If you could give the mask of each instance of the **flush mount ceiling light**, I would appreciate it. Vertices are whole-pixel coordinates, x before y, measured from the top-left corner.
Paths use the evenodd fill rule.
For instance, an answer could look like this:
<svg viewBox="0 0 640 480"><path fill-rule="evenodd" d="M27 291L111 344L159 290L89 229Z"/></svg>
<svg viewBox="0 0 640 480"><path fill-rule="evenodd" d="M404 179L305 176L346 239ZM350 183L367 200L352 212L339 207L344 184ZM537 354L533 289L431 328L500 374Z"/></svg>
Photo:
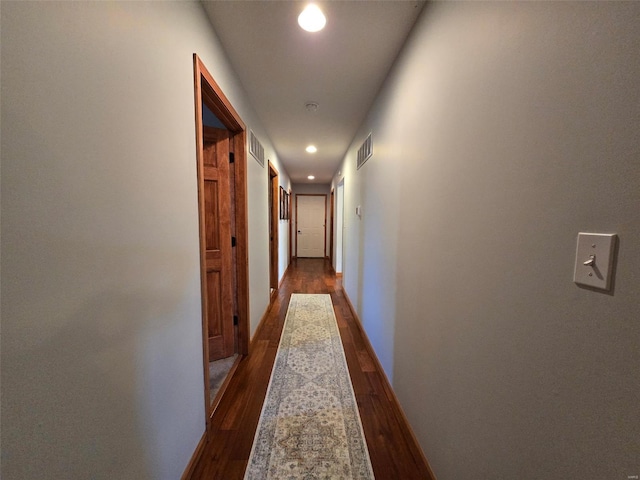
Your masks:
<svg viewBox="0 0 640 480"><path fill-rule="evenodd" d="M306 152L311 153L315 153L317 152L317 148L313 145L310 145L305 148Z"/></svg>
<svg viewBox="0 0 640 480"><path fill-rule="evenodd" d="M306 110L310 112L315 112L318 110L319 104L316 102L307 102L305 105Z"/></svg>
<svg viewBox="0 0 640 480"><path fill-rule="evenodd" d="M323 29L326 24L326 18L318 6L314 4L309 4L298 17L298 22L301 28L309 32L317 32Z"/></svg>
<svg viewBox="0 0 640 480"><path fill-rule="evenodd" d="M314 180L315 178L315 176L311 175L310 174L307 178L310 180Z"/></svg>

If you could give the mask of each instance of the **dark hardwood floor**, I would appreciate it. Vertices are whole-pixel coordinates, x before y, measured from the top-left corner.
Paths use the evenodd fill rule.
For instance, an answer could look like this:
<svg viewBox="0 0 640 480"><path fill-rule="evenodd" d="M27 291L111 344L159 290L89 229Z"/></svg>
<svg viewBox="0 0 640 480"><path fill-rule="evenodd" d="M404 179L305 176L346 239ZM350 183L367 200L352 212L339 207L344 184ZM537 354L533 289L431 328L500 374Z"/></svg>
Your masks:
<svg viewBox="0 0 640 480"><path fill-rule="evenodd" d="M433 479L428 466L410 431L403 415L398 408L393 394L375 359L344 294L340 283L327 261L320 259L298 259L293 261L275 299L252 341L249 355L241 361L213 417L209 437L191 480L231 480L242 479L248 460L277 349L291 293L330 293L332 299L368 446L375 477L379 480L392 480Z"/></svg>

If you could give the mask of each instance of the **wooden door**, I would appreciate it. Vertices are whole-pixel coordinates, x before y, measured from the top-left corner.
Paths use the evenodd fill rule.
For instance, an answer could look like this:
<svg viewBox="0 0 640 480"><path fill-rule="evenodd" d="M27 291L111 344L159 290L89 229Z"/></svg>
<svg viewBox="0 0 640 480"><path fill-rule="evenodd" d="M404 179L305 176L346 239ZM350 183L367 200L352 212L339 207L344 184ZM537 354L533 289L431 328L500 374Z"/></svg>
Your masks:
<svg viewBox="0 0 640 480"><path fill-rule="evenodd" d="M203 157L204 240L205 270L206 270L204 307L208 333L209 351L209 361L214 361L234 355L233 293L232 288L233 279L232 262L231 211L229 169L229 131L205 126L203 130Z"/></svg>
<svg viewBox="0 0 640 480"><path fill-rule="evenodd" d="M326 195L311 195L297 194L296 199L297 237L296 250L296 257L319 257L324 258L325 254L326 232L325 228L326 218Z"/></svg>

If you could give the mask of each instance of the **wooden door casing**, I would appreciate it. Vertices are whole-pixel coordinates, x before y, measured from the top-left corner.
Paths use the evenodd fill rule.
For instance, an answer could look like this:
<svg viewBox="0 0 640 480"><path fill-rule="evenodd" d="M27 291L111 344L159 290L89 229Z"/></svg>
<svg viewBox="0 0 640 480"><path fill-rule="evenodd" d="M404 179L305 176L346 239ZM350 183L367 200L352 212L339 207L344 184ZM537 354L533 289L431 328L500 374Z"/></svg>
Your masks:
<svg viewBox="0 0 640 480"><path fill-rule="evenodd" d="M194 101L198 198L199 242L201 295L203 370L203 397L206 413L206 432L211 428L211 417L220 401L241 358L249 354L250 345L248 251L247 144L247 128L235 109L198 56L193 53L194 77ZM220 265L227 257L224 248L230 248L232 281L226 281L224 274L216 278L215 265L208 261L205 247L207 234L205 224L204 140L203 111L205 105L221 122L228 133L229 147L232 157L228 161L230 196L230 228L236 246L231 247L231 238L223 239L228 233L220 233ZM230 285L232 301L219 303L218 317L225 319L224 328L233 325L233 352L241 355L234 364L213 401L210 394L210 350L215 351L215 347L210 349L208 313L216 303L207 302L207 296L223 299L227 299ZM234 306L231 314L224 313L230 303ZM219 296L214 295L218 279L220 283ZM214 188L208 186L209 190L217 190L217 184ZM203 445L206 435L198 446ZM191 471L192 461L187 470ZM211 317L217 312L213 309Z"/></svg>
<svg viewBox="0 0 640 480"><path fill-rule="evenodd" d="M279 224L279 187L278 172L269 160L268 164L269 178L269 182L268 186L269 190L268 198L269 206L269 267L270 287L272 295L278 290L278 272Z"/></svg>

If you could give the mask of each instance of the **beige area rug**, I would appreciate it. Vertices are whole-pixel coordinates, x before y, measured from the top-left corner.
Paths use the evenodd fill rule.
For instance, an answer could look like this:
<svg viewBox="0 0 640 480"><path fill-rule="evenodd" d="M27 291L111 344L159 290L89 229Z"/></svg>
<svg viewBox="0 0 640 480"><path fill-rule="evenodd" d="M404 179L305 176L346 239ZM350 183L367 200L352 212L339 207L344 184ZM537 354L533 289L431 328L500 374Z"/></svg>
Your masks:
<svg viewBox="0 0 640 480"><path fill-rule="evenodd" d="M361 480L374 478L367 448L330 296L326 294L292 294L273 371L255 437L244 480L270 479L339 480L357 479Z"/></svg>

